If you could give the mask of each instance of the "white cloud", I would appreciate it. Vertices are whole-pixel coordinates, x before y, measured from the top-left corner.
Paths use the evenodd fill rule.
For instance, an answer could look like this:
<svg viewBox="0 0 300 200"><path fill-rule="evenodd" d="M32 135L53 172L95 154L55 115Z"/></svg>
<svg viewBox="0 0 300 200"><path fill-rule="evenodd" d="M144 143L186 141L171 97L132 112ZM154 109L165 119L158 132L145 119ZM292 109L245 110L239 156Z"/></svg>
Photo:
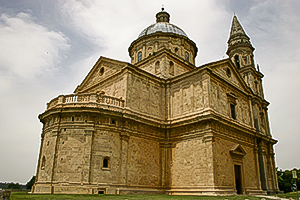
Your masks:
<svg viewBox="0 0 300 200"><path fill-rule="evenodd" d="M1 60L0 67L1 74L7 74L16 75L25 79L29 79L44 72L48 73L56 69L55 67L63 58L64 53L69 49L68 40L63 33L48 30L47 28L35 23L31 15L23 12L21 12L14 16L11 16L7 14L2 14L0 18L0 60Z"/></svg>

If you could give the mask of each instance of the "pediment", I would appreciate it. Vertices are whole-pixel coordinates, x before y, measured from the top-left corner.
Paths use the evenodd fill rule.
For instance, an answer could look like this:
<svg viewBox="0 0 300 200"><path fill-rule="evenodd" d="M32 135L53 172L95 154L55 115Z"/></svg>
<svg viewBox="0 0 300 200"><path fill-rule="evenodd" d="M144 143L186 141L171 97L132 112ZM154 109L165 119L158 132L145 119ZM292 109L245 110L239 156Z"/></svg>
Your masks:
<svg viewBox="0 0 300 200"><path fill-rule="evenodd" d="M220 61L210 66L212 72L216 74L227 82L245 91L249 92L249 89L246 84L244 80L241 76L237 70L232 64L229 60L230 59L226 59L222 61Z"/></svg>
<svg viewBox="0 0 300 200"><path fill-rule="evenodd" d="M112 76L122 70L122 69L127 63L107 58L101 56L93 67L80 85L76 88L75 93L88 92L89 88L90 88L98 84L102 81Z"/></svg>
<svg viewBox="0 0 300 200"><path fill-rule="evenodd" d="M161 49L153 55L148 57L141 61L135 64L135 66L156 76L160 78L165 79L172 78L178 76L194 69L196 67L192 64L183 60L184 59L167 49ZM173 63L172 71L171 68L171 64L169 63Z"/></svg>
<svg viewBox="0 0 300 200"><path fill-rule="evenodd" d="M245 150L241 145L237 144L236 144L231 148L230 153L233 155L244 156L246 155L246 151Z"/></svg>

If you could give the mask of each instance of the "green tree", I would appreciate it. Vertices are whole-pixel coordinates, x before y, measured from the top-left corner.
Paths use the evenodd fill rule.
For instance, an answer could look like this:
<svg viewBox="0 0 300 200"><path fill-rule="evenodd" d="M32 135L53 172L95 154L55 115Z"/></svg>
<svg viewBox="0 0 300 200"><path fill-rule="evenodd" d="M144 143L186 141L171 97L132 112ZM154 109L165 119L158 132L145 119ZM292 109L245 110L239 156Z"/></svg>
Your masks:
<svg viewBox="0 0 300 200"><path fill-rule="evenodd" d="M35 178L37 177L33 176L32 177L26 184L26 189L30 189L30 191L32 187L35 182Z"/></svg>
<svg viewBox="0 0 300 200"><path fill-rule="evenodd" d="M300 187L300 170L295 168L296 169L290 170L284 170L286 171L279 170L277 169L278 182L279 188L282 192L283 191L285 192L283 193L292 192L292 188L294 183L295 183L294 179L292 177L292 171L296 170L297 172L297 187L299 191Z"/></svg>
<svg viewBox="0 0 300 200"><path fill-rule="evenodd" d="M15 183L11 182L13 183L9 183L7 187L7 189L22 189L21 185L19 183Z"/></svg>

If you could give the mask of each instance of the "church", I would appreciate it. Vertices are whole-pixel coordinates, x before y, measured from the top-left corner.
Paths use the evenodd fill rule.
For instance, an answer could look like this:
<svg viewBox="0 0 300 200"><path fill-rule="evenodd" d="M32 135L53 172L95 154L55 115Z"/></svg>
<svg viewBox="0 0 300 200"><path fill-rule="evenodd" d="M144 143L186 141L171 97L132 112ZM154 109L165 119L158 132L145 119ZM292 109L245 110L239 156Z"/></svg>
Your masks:
<svg viewBox="0 0 300 200"><path fill-rule="evenodd" d="M144 29L130 45L128 51L131 62L122 62L101 56L83 81L72 94L58 96L47 103L47 109L38 117L43 125L35 185L31 188L33 193L59 194L63 193L82 194L158 194L181 195L204 195L265 194L278 192L274 147L277 141L272 138L268 118L268 102L264 97L262 81L263 75L255 64L252 43L235 15L233 18L228 43L227 58L200 66L195 66L195 59L198 50L196 45L181 28L170 23L170 14L163 9L156 14L156 22Z"/></svg>

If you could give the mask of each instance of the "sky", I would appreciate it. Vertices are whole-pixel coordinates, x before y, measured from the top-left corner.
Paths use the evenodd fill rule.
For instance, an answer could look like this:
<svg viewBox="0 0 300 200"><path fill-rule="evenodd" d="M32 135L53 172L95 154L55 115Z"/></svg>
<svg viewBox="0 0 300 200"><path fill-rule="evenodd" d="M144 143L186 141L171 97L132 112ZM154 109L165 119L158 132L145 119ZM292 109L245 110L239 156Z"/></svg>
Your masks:
<svg viewBox="0 0 300 200"><path fill-rule="evenodd" d="M264 76L263 80L265 97L270 102L269 114L272 136L279 141L275 146L277 168L283 169L300 168L299 128L300 120L300 95L299 91L300 81L300 41L299 37L300 29L300 1L296 0L158 0L89 0L85 1L73 0L61 0L57 1L47 0L0 0L0 153L0 181L27 183L36 172L37 162L41 138L42 126L37 116L45 111L46 103L61 94L71 94L91 69L100 56L130 62L127 49L143 29L155 22L155 14L161 10L162 4L171 17L170 22L180 27L187 33L188 37L196 43L198 48L198 55L196 59L196 66L226 58L227 43L232 19L235 12L255 48L255 60Z"/></svg>

